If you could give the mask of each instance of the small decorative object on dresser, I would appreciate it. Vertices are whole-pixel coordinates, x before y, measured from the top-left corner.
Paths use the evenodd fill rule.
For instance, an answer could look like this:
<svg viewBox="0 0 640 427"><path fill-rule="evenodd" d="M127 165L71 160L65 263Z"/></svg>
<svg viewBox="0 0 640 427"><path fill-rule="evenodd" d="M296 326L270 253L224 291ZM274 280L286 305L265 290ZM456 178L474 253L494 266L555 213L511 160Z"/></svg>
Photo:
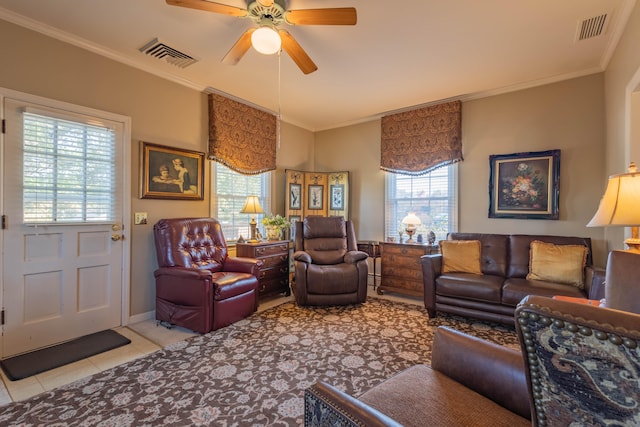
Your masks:
<svg viewBox="0 0 640 427"><path fill-rule="evenodd" d="M284 293L288 297L291 293L289 282L289 252L290 242L279 240L275 241L248 243L236 243L236 253L237 257L245 257L258 259L262 261L262 265L259 276L259 297L275 294Z"/></svg>

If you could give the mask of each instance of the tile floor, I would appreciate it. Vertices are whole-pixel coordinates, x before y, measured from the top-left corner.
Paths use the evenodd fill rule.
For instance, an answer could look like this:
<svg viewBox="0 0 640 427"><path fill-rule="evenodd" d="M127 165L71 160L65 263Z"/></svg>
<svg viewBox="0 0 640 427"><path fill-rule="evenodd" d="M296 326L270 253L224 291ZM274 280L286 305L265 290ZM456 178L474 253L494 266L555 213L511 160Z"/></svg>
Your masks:
<svg viewBox="0 0 640 427"><path fill-rule="evenodd" d="M131 344L76 362L18 381L10 381L0 368L0 375L2 379L0 383L0 405L22 400L71 382L154 352L169 344L182 340L196 334L192 331L178 327L168 329L162 326L157 326L155 320L149 320L114 329L131 340ZM262 311L288 301L294 301L292 296L286 297L282 296L262 301L257 311ZM421 304L421 300L399 296L389 295L379 296L369 285L369 295L373 297L380 297L398 301Z"/></svg>

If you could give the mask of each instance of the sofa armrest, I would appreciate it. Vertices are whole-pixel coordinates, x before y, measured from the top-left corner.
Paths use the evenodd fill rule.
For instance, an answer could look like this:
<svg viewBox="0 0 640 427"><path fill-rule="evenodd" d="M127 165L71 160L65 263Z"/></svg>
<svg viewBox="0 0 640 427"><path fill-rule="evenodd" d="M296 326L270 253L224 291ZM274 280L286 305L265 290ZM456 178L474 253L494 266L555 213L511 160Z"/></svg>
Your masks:
<svg viewBox="0 0 640 427"><path fill-rule="evenodd" d="M354 250L356 251L349 251L345 254L344 258L344 262L347 263L354 264L358 262L358 261L365 260L368 258L368 254L366 252L360 251Z"/></svg>
<svg viewBox="0 0 640 427"><path fill-rule="evenodd" d="M155 270L154 275L156 279L156 297L170 301L177 304L188 306L200 306L210 300L210 295L212 291L212 271L194 268L174 267L162 267Z"/></svg>
<svg viewBox="0 0 640 427"><path fill-rule="evenodd" d="M421 263L423 276L424 292L424 304L430 318L436 316L436 278L441 274L442 264L442 254L435 254L433 255L425 255L421 256Z"/></svg>
<svg viewBox="0 0 640 427"><path fill-rule="evenodd" d="M523 357L521 352L475 337L463 333L447 327L438 327L434 338L431 364L432 368L525 418L531 419L529 396Z"/></svg>
<svg viewBox="0 0 640 427"><path fill-rule="evenodd" d="M303 262L307 264L311 264L312 262L311 256L306 252L304 251L295 251L293 255L294 260L297 261Z"/></svg>
<svg viewBox="0 0 640 427"><path fill-rule="evenodd" d="M605 298L605 282L606 270L601 268L589 266L585 270L585 290L589 299L598 300Z"/></svg>
<svg viewBox="0 0 640 427"><path fill-rule="evenodd" d="M259 278L260 268L264 262L261 260L252 258L244 257L227 257L224 264L223 271L228 272L235 272L251 274Z"/></svg>
<svg viewBox="0 0 640 427"><path fill-rule="evenodd" d="M361 425L369 427L402 427L401 425L382 413L336 388L326 383L320 381L305 390L304 396L305 426L310 427Z"/></svg>

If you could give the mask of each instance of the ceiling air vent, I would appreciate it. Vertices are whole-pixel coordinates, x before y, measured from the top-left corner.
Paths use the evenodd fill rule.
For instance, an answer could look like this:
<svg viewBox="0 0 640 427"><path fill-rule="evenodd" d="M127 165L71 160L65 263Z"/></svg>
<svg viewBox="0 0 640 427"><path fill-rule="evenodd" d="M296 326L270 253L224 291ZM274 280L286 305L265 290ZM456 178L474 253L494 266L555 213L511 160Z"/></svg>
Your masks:
<svg viewBox="0 0 640 427"><path fill-rule="evenodd" d="M154 57L158 59L162 59L171 64L181 68L185 68L199 61L198 60L189 55L178 50L162 42L157 38L155 38L138 50L144 54Z"/></svg>
<svg viewBox="0 0 640 427"><path fill-rule="evenodd" d="M577 41L583 40L599 36L605 32L607 22L608 14L605 13L598 16L593 17L586 19L578 23Z"/></svg>

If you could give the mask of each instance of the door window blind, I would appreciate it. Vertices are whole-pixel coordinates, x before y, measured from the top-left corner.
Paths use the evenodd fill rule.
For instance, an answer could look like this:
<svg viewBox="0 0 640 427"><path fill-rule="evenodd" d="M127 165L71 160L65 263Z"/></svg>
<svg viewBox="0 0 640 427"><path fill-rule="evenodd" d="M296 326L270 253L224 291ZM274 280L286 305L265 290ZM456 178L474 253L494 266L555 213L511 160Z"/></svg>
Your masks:
<svg viewBox="0 0 640 427"><path fill-rule="evenodd" d="M114 196L117 183L116 162L116 145L115 132L111 127L34 113L28 111L23 114L23 223L78 223L113 222L119 207Z"/></svg>

